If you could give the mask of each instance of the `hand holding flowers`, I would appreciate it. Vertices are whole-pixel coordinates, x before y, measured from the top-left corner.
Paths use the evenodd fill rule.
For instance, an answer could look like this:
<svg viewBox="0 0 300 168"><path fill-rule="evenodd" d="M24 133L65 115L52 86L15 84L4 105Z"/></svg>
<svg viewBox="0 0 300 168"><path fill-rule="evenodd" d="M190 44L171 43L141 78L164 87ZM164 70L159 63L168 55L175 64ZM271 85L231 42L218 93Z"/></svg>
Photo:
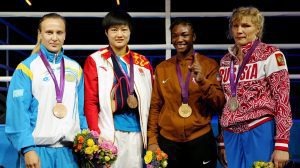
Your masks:
<svg viewBox="0 0 300 168"><path fill-rule="evenodd" d="M255 161L253 164L252 168L274 168L275 167L273 163L274 162L267 162L259 161Z"/></svg>
<svg viewBox="0 0 300 168"><path fill-rule="evenodd" d="M116 146L110 141L107 141L103 140L101 144L98 146L100 147L99 160L100 164L105 165L110 165L116 160L118 151Z"/></svg>
<svg viewBox="0 0 300 168"><path fill-rule="evenodd" d="M147 151L145 157L144 155L144 160L147 167L148 168L166 168L168 164L167 159L168 159L168 155L162 151L161 152L160 148L157 148L155 152L154 152L150 150Z"/></svg>
<svg viewBox="0 0 300 168"><path fill-rule="evenodd" d="M100 144L98 142L99 134L95 131L83 130L82 132L77 134L74 139L74 143L73 148L75 153L78 155L80 162L81 167L86 168L91 168L91 167L95 168L100 167L104 165L108 167L116 160L118 151L116 146L111 142L110 141L102 140Z"/></svg>

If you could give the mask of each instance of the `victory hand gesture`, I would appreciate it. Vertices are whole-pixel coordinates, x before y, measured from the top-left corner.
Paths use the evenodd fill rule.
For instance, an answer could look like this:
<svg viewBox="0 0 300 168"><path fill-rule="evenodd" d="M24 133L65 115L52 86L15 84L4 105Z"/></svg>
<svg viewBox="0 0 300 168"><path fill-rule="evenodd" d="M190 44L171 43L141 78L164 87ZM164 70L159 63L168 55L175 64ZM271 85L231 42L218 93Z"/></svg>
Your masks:
<svg viewBox="0 0 300 168"><path fill-rule="evenodd" d="M202 68L199 62L199 55L195 54L194 57L194 62L190 67L189 65L189 69L192 73L192 77L197 81L195 82L201 83L205 80L205 76L203 75Z"/></svg>

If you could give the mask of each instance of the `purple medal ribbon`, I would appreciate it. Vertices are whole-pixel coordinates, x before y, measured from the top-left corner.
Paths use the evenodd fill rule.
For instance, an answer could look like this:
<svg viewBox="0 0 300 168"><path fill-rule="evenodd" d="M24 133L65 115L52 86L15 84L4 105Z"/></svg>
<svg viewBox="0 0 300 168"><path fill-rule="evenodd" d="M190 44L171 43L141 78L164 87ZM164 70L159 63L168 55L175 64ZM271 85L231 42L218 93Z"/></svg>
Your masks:
<svg viewBox="0 0 300 168"><path fill-rule="evenodd" d="M130 56L130 87L129 85L130 91L130 95L132 95L134 91L134 71L133 67L134 69L133 64L133 59L131 53Z"/></svg>
<svg viewBox="0 0 300 168"><path fill-rule="evenodd" d="M62 100L64 91L65 75L64 59L63 56L60 65L60 87L58 87L58 84L54 73L47 59L43 53L41 52L39 52L39 54L44 64L52 78L54 82L55 86L56 93L56 97L57 103L62 103Z"/></svg>
<svg viewBox="0 0 300 168"><path fill-rule="evenodd" d="M130 93L128 94L132 95L134 91L134 74L133 59L131 53L130 54L130 62L129 60L130 64L130 80L129 78L128 80L128 76L120 64L117 58L116 60L117 62L119 67L124 75L126 80L127 85L129 83L129 89ZM111 52L113 57L117 57L116 56L113 50L109 47L110 52ZM129 80L129 82L127 81Z"/></svg>
<svg viewBox="0 0 300 168"><path fill-rule="evenodd" d="M180 85L182 98L182 102L185 104L189 103L188 102L188 90L189 84L191 73L192 72L188 71L187 77L184 84L182 75L178 61L177 60L176 67L176 71ZM194 61L194 56L191 63L191 65L192 65Z"/></svg>
<svg viewBox="0 0 300 168"><path fill-rule="evenodd" d="M234 65L233 60L231 60L230 65L230 79L231 95L232 97L236 97L237 87L238 81L241 75L244 70L246 63L248 63L249 60L256 47L260 41L258 39L256 40L255 41L252 46L246 54L244 59L241 65L238 70L238 75L237 73L236 81L234 81Z"/></svg>

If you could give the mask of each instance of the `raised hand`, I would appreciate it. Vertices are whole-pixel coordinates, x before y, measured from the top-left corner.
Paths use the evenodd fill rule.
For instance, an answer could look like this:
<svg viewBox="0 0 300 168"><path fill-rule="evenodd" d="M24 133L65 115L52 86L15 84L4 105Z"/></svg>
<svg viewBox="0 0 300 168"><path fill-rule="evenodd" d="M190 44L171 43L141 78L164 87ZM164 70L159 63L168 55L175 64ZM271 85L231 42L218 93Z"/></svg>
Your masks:
<svg viewBox="0 0 300 168"><path fill-rule="evenodd" d="M195 54L194 57L194 62L190 67L189 65L189 70L193 73L191 74L192 76L196 81L196 82L201 83L205 80L205 76L203 75L203 71L201 66L199 62L200 58L199 59L199 55Z"/></svg>

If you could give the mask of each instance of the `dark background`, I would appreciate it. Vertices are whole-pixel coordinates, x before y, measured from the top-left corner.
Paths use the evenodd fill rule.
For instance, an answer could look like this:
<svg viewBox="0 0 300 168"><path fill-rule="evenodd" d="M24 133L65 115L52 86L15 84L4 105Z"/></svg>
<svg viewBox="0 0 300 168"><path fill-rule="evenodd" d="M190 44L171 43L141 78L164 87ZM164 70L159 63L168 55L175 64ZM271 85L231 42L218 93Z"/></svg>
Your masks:
<svg viewBox="0 0 300 168"><path fill-rule="evenodd" d="M211 0L207 1L193 0L171 0L171 10L174 12L225 12L232 11L232 9L239 6L243 6L248 5L255 6L264 11L299 11L300 3L298 0ZM108 11L117 8L116 0L86 0L82 1L58 0L29 0L32 2L32 6L28 6L24 0L8 0L2 2L0 7L1 11L52 11L59 12L63 11L78 12L99 12ZM120 0L120 7L128 11L139 12L165 12L165 0Z"/></svg>
<svg viewBox="0 0 300 168"><path fill-rule="evenodd" d="M107 12L111 10L120 9L130 12L165 12L165 0L120 0L121 6L117 5L115 0L78 0L74 1L68 0L31 0L33 6L28 6L24 0L2 0L0 6L0 12L103 12ZM230 12L235 8L239 6L254 6L264 12L280 12L285 11L296 12L300 12L300 0L202 0L171 0L171 12ZM39 18L21 17L0 17L0 44L17 44L32 45L36 43L37 28ZM65 44L107 44L107 40L104 33L101 23L102 18L72 17L67 17L67 36ZM300 20L300 16L282 17L277 16L275 17L265 17L265 27L263 41L267 43L277 44L290 43L300 44L300 30L298 25ZM190 19L194 24L197 36L196 44L230 44L234 41L227 39L228 23L228 17L195 17ZM133 30L129 44L165 44L165 18L134 18ZM31 51L26 50L10 51L6 51L0 50L0 76L6 76L6 68L11 70L9 74L10 76L18 63L28 57ZM290 74L300 74L300 48L296 49L282 49L286 57ZM291 82L291 100L293 115L294 118L300 118L300 107L299 103L300 97L300 92L299 88L300 79L293 79ZM147 56L154 68L160 62L165 59L165 50L142 50L137 51ZM67 50L65 54L76 60L83 66L86 57L94 51L92 50ZM0 122L4 123L5 103L7 84L1 82L0 101ZM198 50L202 53L214 58L218 61L226 52L226 50ZM9 67L5 67L6 59L7 53L9 56Z"/></svg>

